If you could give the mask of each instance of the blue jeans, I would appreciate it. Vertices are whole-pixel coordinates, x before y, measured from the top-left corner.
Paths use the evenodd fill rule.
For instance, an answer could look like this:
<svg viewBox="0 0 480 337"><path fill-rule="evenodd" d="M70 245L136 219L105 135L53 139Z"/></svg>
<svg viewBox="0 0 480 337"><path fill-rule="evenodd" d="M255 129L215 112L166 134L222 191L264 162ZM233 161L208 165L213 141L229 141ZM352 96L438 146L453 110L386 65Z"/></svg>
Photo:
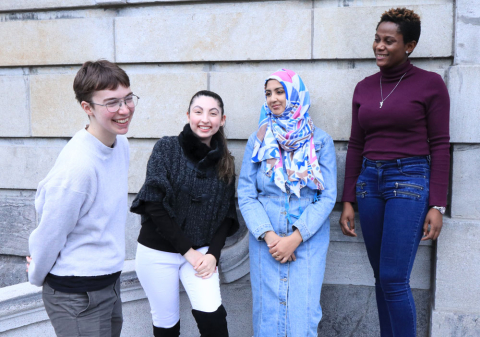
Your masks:
<svg viewBox="0 0 480 337"><path fill-rule="evenodd" d="M418 247L423 231L423 226L429 203L429 193L430 161L429 157L413 157L395 160L381 161L374 161L364 158L361 173L357 181L356 192L361 226L370 263L374 271L377 306L379 315L381 336L390 336L401 337L416 336L416 310L409 283L411 272Z"/></svg>

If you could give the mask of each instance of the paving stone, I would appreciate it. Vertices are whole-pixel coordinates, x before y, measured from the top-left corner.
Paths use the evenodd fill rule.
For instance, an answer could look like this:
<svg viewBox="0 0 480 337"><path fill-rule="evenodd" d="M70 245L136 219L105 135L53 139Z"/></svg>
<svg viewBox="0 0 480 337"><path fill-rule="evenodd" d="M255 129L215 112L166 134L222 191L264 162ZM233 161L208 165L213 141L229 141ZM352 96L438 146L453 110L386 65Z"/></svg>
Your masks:
<svg viewBox="0 0 480 337"><path fill-rule="evenodd" d="M372 45L376 26L383 12L392 7L373 6L357 7L315 8L314 16L313 59L326 59L373 58ZM407 6L421 16L422 24L422 34L417 47L413 53L414 57L447 57L452 55L453 25L453 4Z"/></svg>
<svg viewBox="0 0 480 337"><path fill-rule="evenodd" d="M480 8L477 0L456 0L455 3L456 8L455 35L455 64L480 64L480 41L478 37L480 34Z"/></svg>
<svg viewBox="0 0 480 337"><path fill-rule="evenodd" d="M21 256L23 257L29 254L28 245L28 239L30 234L36 226L36 216L34 202L35 191L9 190L0 190L0 254Z"/></svg>
<svg viewBox="0 0 480 337"><path fill-rule="evenodd" d="M0 135L3 137L19 137L30 136L30 123L28 105L28 78L24 76L0 76L0 101L4 103L2 109L2 122L0 125Z"/></svg>
<svg viewBox="0 0 480 337"><path fill-rule="evenodd" d="M435 287L435 310L442 312L444 311L469 312L478 316L478 312L480 300L480 287L478 283L480 276L480 247L478 243L480 239L480 221L472 221L452 219L446 218L437 245Z"/></svg>
<svg viewBox="0 0 480 337"><path fill-rule="evenodd" d="M80 19L36 20L1 22L0 38L2 42L2 50L0 54L0 66L40 65L81 64L87 60L93 60L104 58L114 60L113 47L113 20L109 18L83 18Z"/></svg>
<svg viewBox="0 0 480 337"><path fill-rule="evenodd" d="M0 288L16 284L27 281L26 265L26 261L25 256L0 255Z"/></svg>
<svg viewBox="0 0 480 337"><path fill-rule="evenodd" d="M450 117L450 133L451 137L450 141L453 143L480 143L480 134L478 131L480 128L480 98L478 91L480 72L480 65L472 66L452 66L448 72L448 88L451 100Z"/></svg>
<svg viewBox="0 0 480 337"><path fill-rule="evenodd" d="M433 310L432 315L432 331L431 336L468 337L475 337L480 335L480 316L477 312L473 313L450 311L443 311Z"/></svg>
<svg viewBox="0 0 480 337"><path fill-rule="evenodd" d="M311 55L311 10L293 10L283 11L281 5L274 8L265 8L257 7L257 11L248 11L232 13L184 13L181 8L169 10L168 14L155 17L119 17L115 19L115 34L116 56L117 62L170 62L255 60L308 59ZM282 36L282 43L278 43L278 38L272 38L272 33L276 36ZM293 48L285 48L285 46L296 46ZM282 25L277 24L282 21ZM130 43L134 39L134 44Z"/></svg>

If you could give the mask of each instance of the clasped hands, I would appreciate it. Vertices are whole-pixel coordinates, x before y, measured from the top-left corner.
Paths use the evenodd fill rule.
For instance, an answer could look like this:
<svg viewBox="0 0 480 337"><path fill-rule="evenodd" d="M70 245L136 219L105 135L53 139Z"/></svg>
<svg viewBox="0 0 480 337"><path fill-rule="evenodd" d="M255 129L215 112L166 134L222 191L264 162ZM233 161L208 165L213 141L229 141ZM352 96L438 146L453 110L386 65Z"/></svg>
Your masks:
<svg viewBox="0 0 480 337"><path fill-rule="evenodd" d="M287 262L296 261L296 257L294 252L303 240L301 235L297 228L290 236L281 237L273 231L268 231L265 235L264 239L267 244L269 248L269 252L275 260L283 264Z"/></svg>
<svg viewBox="0 0 480 337"><path fill-rule="evenodd" d="M216 258L211 254L203 254L191 248L183 256L193 267L196 272L195 276L200 277L206 279L210 277L217 271L216 264Z"/></svg>

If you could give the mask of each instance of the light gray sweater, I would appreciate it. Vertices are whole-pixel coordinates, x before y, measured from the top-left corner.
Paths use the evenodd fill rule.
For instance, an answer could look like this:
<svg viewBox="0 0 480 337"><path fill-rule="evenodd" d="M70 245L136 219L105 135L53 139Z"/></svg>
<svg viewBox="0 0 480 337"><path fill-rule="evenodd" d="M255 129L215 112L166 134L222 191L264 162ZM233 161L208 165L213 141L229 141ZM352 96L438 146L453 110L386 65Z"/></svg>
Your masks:
<svg viewBox="0 0 480 337"><path fill-rule="evenodd" d="M125 256L125 225L127 212L129 147L126 137L118 135L113 148L107 147L83 128L72 138L62 150L53 167L44 180L39 183L34 204L39 217L39 225L31 234L29 240L29 248L32 259L29 269L29 282L41 287L48 272L60 276L95 276L111 274L122 270Z"/></svg>

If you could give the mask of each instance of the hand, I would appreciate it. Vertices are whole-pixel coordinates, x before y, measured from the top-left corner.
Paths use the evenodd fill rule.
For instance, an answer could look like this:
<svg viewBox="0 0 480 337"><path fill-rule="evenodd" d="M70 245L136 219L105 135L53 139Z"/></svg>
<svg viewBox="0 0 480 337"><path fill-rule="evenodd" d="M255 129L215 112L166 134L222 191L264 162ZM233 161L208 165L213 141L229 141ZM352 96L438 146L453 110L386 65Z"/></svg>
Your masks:
<svg viewBox="0 0 480 337"><path fill-rule="evenodd" d="M29 267L32 260L33 259L29 256L26 256L26 262L27 260L26 267L26 272L28 272Z"/></svg>
<svg viewBox="0 0 480 337"><path fill-rule="evenodd" d="M197 266L194 266L194 268L197 272L195 275L204 279L210 278L215 271L216 273L216 258L211 254L205 254L201 259L197 261Z"/></svg>
<svg viewBox="0 0 480 337"><path fill-rule="evenodd" d="M201 253L197 251L192 248L190 248L183 256L194 268L198 265L198 261L201 259L203 259L204 255Z"/></svg>
<svg viewBox="0 0 480 337"><path fill-rule="evenodd" d="M279 237L279 240L275 241L273 245L268 245L270 253L274 259L281 263L285 263L288 261L295 261L296 259L294 252L303 240L301 235L297 228L290 236L284 237Z"/></svg>
<svg viewBox="0 0 480 337"><path fill-rule="evenodd" d="M424 237L420 241L432 240L436 240L440 234L443 224L443 217L441 213L437 209L431 208L427 214L425 218L423 229L423 233Z"/></svg>
<svg viewBox="0 0 480 337"><path fill-rule="evenodd" d="M339 222L342 231L344 235L353 237L357 237L357 234L355 232L355 224L354 220L355 214L352 204L349 202L344 202L343 205L343 209Z"/></svg>

